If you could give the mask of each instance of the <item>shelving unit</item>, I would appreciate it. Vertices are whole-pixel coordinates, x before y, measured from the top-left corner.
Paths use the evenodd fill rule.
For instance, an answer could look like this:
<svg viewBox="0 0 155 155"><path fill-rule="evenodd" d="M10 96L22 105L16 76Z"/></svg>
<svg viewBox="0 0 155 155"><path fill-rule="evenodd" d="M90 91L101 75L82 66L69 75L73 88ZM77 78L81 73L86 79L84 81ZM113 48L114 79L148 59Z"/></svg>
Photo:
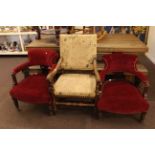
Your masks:
<svg viewBox="0 0 155 155"><path fill-rule="evenodd" d="M30 41L29 43L34 40L35 40L37 33L34 31L22 32L21 27L17 26L19 27L15 27L17 31L13 32L8 31L2 32L0 32L0 44L3 44L3 42L12 42L16 41L17 42L19 47L18 46L18 50L13 49L15 50L9 49L10 50L0 49L0 55L27 55L27 52L25 46L29 45L28 44L28 43L26 44L25 40L29 40L27 41L31 40Z"/></svg>
<svg viewBox="0 0 155 155"><path fill-rule="evenodd" d="M0 55L27 55L27 51L12 51L14 52L10 51L0 51Z"/></svg>

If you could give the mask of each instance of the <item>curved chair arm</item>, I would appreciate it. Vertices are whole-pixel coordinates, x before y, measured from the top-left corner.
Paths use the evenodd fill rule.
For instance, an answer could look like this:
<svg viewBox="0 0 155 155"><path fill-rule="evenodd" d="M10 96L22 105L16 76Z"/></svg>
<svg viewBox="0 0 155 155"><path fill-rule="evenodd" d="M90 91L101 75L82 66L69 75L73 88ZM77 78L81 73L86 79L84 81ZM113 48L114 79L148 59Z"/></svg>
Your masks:
<svg viewBox="0 0 155 155"><path fill-rule="evenodd" d="M138 78L139 78L141 82L143 85L142 95L146 98L147 96L148 89L150 85L148 78L146 75L138 71L134 71L136 72L130 72L133 74ZM107 83L103 81L105 81L105 77L107 73L107 70L103 70L100 72L100 76L103 83L102 86L103 84L103 86Z"/></svg>
<svg viewBox="0 0 155 155"><path fill-rule="evenodd" d="M150 83L149 85L149 80L147 76L144 74L138 71L137 70L134 74L139 78L144 85L144 86L149 87Z"/></svg>
<svg viewBox="0 0 155 155"><path fill-rule="evenodd" d="M95 75L97 82L96 95L97 95L96 99L98 99L101 94L101 92L102 84L101 79L96 66L97 66L96 63L96 57L93 61L93 67Z"/></svg>
<svg viewBox="0 0 155 155"><path fill-rule="evenodd" d="M17 85L18 82L17 81L16 75L17 73L26 69L30 66L30 64L27 60L27 62L21 64L15 67L12 72L11 77L12 75L13 85Z"/></svg>
<svg viewBox="0 0 155 155"><path fill-rule="evenodd" d="M47 80L50 82L53 82L53 79L54 77L57 73L61 66L62 58L60 58L57 64L54 69L52 68L50 72L47 76Z"/></svg>
<svg viewBox="0 0 155 155"><path fill-rule="evenodd" d="M21 71L22 71L30 66L30 64L27 60L27 62L21 64L17 66L13 69L13 73L11 74L16 74Z"/></svg>
<svg viewBox="0 0 155 155"><path fill-rule="evenodd" d="M135 74L140 80L143 85L142 95L146 98L147 98L147 95L148 89L150 85L150 83L147 76L144 74L140 72L136 71Z"/></svg>
<svg viewBox="0 0 155 155"><path fill-rule="evenodd" d="M96 66L97 66L96 63L96 57L93 61L93 67L95 75L97 82L101 82L101 79Z"/></svg>
<svg viewBox="0 0 155 155"><path fill-rule="evenodd" d="M149 86L144 86L142 94L144 98L147 98L148 90Z"/></svg>

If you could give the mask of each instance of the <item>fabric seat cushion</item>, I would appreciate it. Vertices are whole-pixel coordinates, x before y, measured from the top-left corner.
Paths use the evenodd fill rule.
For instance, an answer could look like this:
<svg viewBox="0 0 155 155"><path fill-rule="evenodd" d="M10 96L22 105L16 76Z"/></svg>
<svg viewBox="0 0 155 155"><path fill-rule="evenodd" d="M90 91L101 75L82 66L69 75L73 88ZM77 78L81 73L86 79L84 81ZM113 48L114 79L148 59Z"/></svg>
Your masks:
<svg viewBox="0 0 155 155"><path fill-rule="evenodd" d="M18 99L19 100L30 103L43 104L47 104L50 100L50 96L48 92L48 82L45 75L37 74L39 75L32 75L21 81L18 85L14 86L10 92L11 96L12 96Z"/></svg>
<svg viewBox="0 0 155 155"><path fill-rule="evenodd" d="M97 104L97 108L102 111L113 112L113 113L126 114L138 113L145 112L147 111L149 106L147 102L143 97L140 92L136 87L129 83L124 81L111 81L113 82L108 82L103 88L101 97L98 103Z"/></svg>
<svg viewBox="0 0 155 155"><path fill-rule="evenodd" d="M80 97L85 97L94 98L96 94L96 81L95 76L87 74L62 74L58 79L54 85L54 94L57 96L63 96Z"/></svg>

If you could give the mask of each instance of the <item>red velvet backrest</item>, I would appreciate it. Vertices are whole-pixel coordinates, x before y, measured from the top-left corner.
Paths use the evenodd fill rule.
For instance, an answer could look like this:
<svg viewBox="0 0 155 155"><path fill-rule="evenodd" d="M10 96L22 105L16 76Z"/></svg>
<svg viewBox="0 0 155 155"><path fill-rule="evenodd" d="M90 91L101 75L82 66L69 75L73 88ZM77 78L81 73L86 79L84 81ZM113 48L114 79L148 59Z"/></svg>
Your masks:
<svg viewBox="0 0 155 155"><path fill-rule="evenodd" d="M31 65L39 65L52 66L53 63L57 63L56 62L58 58L58 56L57 52L49 48L29 48L28 51L28 55L29 61Z"/></svg>
<svg viewBox="0 0 155 155"><path fill-rule="evenodd" d="M105 69L107 73L116 72L125 72L134 73L136 71L136 67L137 57L136 55L125 54L121 53L114 53L112 54L108 54L104 56L104 60L105 64L106 64Z"/></svg>

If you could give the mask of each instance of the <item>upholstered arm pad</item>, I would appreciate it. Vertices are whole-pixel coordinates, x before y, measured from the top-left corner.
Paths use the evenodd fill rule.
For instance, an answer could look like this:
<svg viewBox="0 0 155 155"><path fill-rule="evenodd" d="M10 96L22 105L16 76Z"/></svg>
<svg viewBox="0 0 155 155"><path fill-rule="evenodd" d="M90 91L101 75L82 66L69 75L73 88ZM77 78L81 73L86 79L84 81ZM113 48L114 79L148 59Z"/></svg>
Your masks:
<svg viewBox="0 0 155 155"><path fill-rule="evenodd" d="M24 62L26 63L23 63L17 66L13 69L13 74L15 74L23 70L24 69L25 69L30 66L30 63L28 62Z"/></svg>
<svg viewBox="0 0 155 155"><path fill-rule="evenodd" d="M53 67L47 76L47 80L51 82L52 82L54 77L57 73L61 66L62 58L60 58L57 64L53 70Z"/></svg>

